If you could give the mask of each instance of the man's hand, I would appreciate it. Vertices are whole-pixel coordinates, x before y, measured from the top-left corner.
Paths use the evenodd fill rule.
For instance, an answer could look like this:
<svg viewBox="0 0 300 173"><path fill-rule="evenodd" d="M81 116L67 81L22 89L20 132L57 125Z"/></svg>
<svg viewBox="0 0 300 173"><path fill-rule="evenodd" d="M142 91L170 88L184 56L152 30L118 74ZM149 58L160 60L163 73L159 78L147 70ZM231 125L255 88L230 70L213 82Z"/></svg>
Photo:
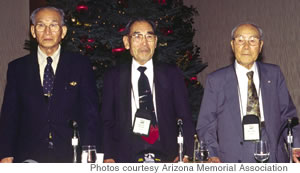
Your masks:
<svg viewBox="0 0 300 173"><path fill-rule="evenodd" d="M296 163L300 163L300 160L296 157L300 157L299 152L297 153L298 152L293 152L293 161Z"/></svg>
<svg viewBox="0 0 300 173"><path fill-rule="evenodd" d="M104 163L115 163L115 160L113 159L106 159L105 158Z"/></svg>
<svg viewBox="0 0 300 173"><path fill-rule="evenodd" d="M189 161L188 156L184 156L183 158L183 162L186 163L190 162ZM177 156L174 160L173 162L176 163L179 161L179 157Z"/></svg>
<svg viewBox="0 0 300 173"><path fill-rule="evenodd" d="M12 163L13 161L13 157L7 157L2 159L1 158L0 163Z"/></svg>
<svg viewBox="0 0 300 173"><path fill-rule="evenodd" d="M208 163L221 163L220 159L217 157L211 157L208 159Z"/></svg>

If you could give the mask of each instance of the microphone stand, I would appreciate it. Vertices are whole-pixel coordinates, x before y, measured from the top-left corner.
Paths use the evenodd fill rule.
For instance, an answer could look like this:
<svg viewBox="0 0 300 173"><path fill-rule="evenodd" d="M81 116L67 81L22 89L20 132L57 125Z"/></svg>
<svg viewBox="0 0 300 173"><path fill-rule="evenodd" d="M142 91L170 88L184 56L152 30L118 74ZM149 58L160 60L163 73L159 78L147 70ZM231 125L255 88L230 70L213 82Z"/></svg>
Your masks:
<svg viewBox="0 0 300 173"><path fill-rule="evenodd" d="M78 162L77 155L77 149L78 145L79 141L78 143L77 132L77 128L73 128L73 135L72 139L73 153L73 163L77 163Z"/></svg>
<svg viewBox="0 0 300 173"><path fill-rule="evenodd" d="M177 139L177 141L179 145L179 162L177 163L183 163L183 146L184 138L183 140L183 135L182 131L183 133L182 127L183 123L181 119L180 120L179 118L177 123L179 127L179 133Z"/></svg>
<svg viewBox="0 0 300 173"><path fill-rule="evenodd" d="M289 162L292 163L293 163L293 159L292 157L293 153L292 152L292 148L293 138L291 125L292 121L291 119L288 119L288 130L287 141L288 145L289 157Z"/></svg>
<svg viewBox="0 0 300 173"><path fill-rule="evenodd" d="M73 130L73 135L72 139L71 143L72 141L73 153L73 163L77 163L78 162L77 155L77 150L79 142L79 139L78 126L77 122L73 120L70 120L69 123L71 127Z"/></svg>

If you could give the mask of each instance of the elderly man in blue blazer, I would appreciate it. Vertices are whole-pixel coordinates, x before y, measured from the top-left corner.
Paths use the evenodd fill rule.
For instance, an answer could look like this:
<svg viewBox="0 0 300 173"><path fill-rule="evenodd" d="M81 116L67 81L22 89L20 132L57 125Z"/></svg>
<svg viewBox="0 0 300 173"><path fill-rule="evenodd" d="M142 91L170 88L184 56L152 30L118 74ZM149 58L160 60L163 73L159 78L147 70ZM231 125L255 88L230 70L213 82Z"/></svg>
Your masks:
<svg viewBox="0 0 300 173"><path fill-rule="evenodd" d="M286 139L287 120L297 116L296 109L289 94L284 77L280 69L277 65L268 64L256 61L263 47L262 30L254 24L245 23L239 25L233 29L232 34L231 46L236 59L233 64L218 70L208 75L203 99L196 129L200 140L204 140L207 143L211 162L256 162L254 157L255 145L255 141L261 140L266 141L269 147L270 155L267 162L288 162L288 155L284 143ZM250 78L245 75L249 72L253 73L252 80L254 82L258 104L259 124L258 135L248 140L250 129L247 130L245 122L246 116L250 110L248 102L248 87ZM299 125L294 128L295 135L299 135Z"/></svg>
<svg viewBox="0 0 300 173"><path fill-rule="evenodd" d="M87 57L61 50L60 43L67 33L67 28L64 23L64 14L62 10L52 7L44 7L35 10L31 16L32 23L31 28L31 33L38 43L38 47L37 52L20 58L13 61L8 65L7 82L1 114L0 127L0 156L1 162L22 162L29 159L39 162L72 162L73 154L71 139L73 135L73 131L69 124L70 120L77 122L82 146L87 144L96 145L98 116L98 99L95 80L91 65Z"/></svg>
<svg viewBox="0 0 300 173"><path fill-rule="evenodd" d="M126 28L126 35L122 38L126 49L129 49L132 56L132 62L119 65L113 68L105 75L103 93L103 102L101 112L101 118L103 118L104 136L104 162L174 162L178 161L178 153L177 134L178 136L177 120L182 118L183 124L184 146L184 161L188 161L188 156L192 156L194 127L192 121L188 103L187 92L184 81L183 76L180 71L175 65L159 64L152 59L157 43L157 37L155 34L155 25L150 21L143 19L137 19L130 21ZM146 92L141 88L146 88Z"/></svg>

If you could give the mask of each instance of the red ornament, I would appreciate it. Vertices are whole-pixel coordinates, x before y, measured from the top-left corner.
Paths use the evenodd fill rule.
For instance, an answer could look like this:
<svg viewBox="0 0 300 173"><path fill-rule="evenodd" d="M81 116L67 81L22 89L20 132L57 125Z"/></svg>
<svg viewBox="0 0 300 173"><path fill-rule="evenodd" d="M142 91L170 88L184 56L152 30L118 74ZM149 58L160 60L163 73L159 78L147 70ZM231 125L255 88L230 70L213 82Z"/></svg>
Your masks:
<svg viewBox="0 0 300 173"><path fill-rule="evenodd" d="M166 28L162 28L160 29L161 33L162 33L167 36L168 35L173 33L174 31L171 29Z"/></svg>
<svg viewBox="0 0 300 173"><path fill-rule="evenodd" d="M122 32L126 29L123 27L119 29L119 32Z"/></svg>
<svg viewBox="0 0 300 173"><path fill-rule="evenodd" d="M79 5L76 7L77 12L83 12L88 10L88 6L83 4Z"/></svg>
<svg viewBox="0 0 300 173"><path fill-rule="evenodd" d="M192 77L191 76L190 81L197 81L197 77Z"/></svg>
<svg viewBox="0 0 300 173"><path fill-rule="evenodd" d="M112 48L112 53L122 52L125 51L125 48L114 48L113 50Z"/></svg>
<svg viewBox="0 0 300 173"><path fill-rule="evenodd" d="M90 43L96 42L95 41L95 39L91 38L90 38L86 40Z"/></svg>
<svg viewBox="0 0 300 173"><path fill-rule="evenodd" d="M167 34L172 34L173 32L173 30L169 29L168 31L167 29Z"/></svg>

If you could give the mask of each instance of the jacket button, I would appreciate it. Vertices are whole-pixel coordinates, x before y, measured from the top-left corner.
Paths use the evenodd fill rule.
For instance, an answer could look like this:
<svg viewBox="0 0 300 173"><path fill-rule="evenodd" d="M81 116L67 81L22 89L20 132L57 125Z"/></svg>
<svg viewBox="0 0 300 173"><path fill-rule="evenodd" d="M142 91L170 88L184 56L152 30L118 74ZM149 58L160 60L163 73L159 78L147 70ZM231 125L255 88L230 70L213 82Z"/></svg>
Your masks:
<svg viewBox="0 0 300 173"><path fill-rule="evenodd" d="M242 163L242 161L240 160L238 160L238 163Z"/></svg>
<svg viewBox="0 0 300 173"><path fill-rule="evenodd" d="M243 145L243 142L240 142L240 145Z"/></svg>

